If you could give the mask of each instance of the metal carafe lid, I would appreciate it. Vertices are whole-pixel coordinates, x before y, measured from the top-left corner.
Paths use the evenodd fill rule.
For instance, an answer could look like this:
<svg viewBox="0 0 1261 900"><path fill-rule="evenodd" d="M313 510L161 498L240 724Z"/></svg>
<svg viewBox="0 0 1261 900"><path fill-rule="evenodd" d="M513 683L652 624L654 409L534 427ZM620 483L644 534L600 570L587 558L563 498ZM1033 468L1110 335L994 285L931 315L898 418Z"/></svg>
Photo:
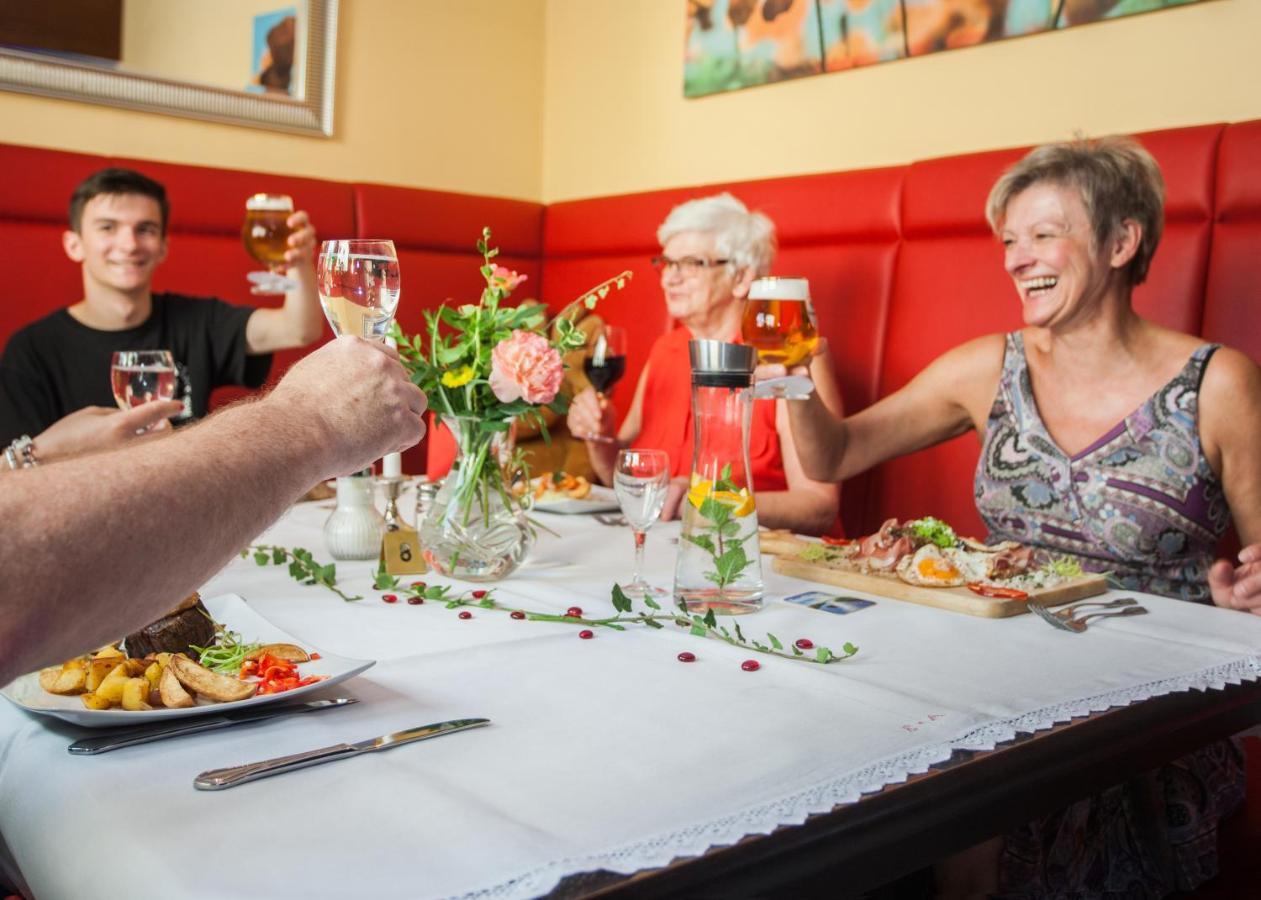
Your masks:
<svg viewBox="0 0 1261 900"><path fill-rule="evenodd" d="M707 339L689 341L689 352L693 384L726 387L742 387L751 385L756 361L756 351L752 346Z"/></svg>

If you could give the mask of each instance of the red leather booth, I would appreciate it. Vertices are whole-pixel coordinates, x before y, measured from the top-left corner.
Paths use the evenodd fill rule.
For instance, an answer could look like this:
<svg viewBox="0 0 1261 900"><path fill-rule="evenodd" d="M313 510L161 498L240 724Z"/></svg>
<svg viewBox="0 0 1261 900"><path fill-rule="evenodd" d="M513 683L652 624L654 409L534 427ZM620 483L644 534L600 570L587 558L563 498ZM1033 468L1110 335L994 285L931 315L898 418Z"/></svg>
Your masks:
<svg viewBox="0 0 1261 900"><path fill-rule="evenodd" d="M491 225L505 264L531 276L520 295L543 297L554 310L614 273L629 268L636 276L627 290L610 295L600 313L629 330L631 367L619 390L626 405L651 341L669 327L650 256L657 252L655 229L673 204L726 189L777 222L780 248L775 271L809 277L823 332L832 345L848 409L858 409L903 384L934 357L971 336L1019 327L1019 305L983 216L984 201L995 178L1022 150L1003 150L916 162L906 166L674 189L542 205L497 198L367 184L357 184L90 156L0 144L0 159L11 185L0 198L0 265L12 275L9 302L0 308L0 341L28 321L80 297L79 273L59 248L68 195L83 175L112 163L133 166L165 182L172 198L171 254L158 276L158 287L253 304L243 276L252 266L239 241L244 198L258 191L285 191L310 212L321 237L391 237L399 247L404 277L399 319L408 332L422 327L421 310L447 300L470 301L480 288L475 244L483 224ZM1248 265L1261 251L1261 121L1166 130L1138 136L1162 164L1168 187L1166 230L1148 281L1135 293L1138 308L1161 323L1239 347L1261 361L1261 284ZM980 531L970 491L979 442L969 435L884 466L843 486L843 518L849 534L871 531L886 516L939 515L967 531ZM425 471L424 455L414 450L404 464L410 472ZM282 353L272 376L278 376L295 355Z"/></svg>

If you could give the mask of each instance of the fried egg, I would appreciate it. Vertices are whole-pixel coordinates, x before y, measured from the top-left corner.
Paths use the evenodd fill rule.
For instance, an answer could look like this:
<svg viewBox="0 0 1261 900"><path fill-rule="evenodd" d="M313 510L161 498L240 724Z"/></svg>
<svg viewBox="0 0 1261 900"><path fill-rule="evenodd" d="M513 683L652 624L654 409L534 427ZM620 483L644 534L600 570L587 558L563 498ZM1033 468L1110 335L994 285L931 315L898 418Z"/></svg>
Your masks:
<svg viewBox="0 0 1261 900"><path fill-rule="evenodd" d="M966 580L964 576L952 561L943 553L942 549L933 544L926 544L913 554L903 559L897 568L897 574L900 579L910 584L931 587L950 587L963 585Z"/></svg>

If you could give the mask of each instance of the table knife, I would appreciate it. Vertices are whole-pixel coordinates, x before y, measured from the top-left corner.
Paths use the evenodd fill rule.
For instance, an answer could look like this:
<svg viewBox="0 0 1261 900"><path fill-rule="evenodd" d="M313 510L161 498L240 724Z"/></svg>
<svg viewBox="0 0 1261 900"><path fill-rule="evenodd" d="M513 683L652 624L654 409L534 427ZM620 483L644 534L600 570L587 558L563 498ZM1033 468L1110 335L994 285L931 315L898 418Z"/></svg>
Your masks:
<svg viewBox="0 0 1261 900"><path fill-rule="evenodd" d="M220 790L250 781L318 764L400 746L404 744L489 725L491 720L484 718L467 718L426 725L354 743L344 743L296 754L233 767L206 771L195 777L194 786L200 790Z"/></svg>
<svg viewBox="0 0 1261 900"><path fill-rule="evenodd" d="M94 755L123 747L255 721L331 708L337 708L358 702L355 698L320 699L297 704L265 705L215 716L190 717L132 729L112 732L74 742L68 748L68 752L75 755Z"/></svg>

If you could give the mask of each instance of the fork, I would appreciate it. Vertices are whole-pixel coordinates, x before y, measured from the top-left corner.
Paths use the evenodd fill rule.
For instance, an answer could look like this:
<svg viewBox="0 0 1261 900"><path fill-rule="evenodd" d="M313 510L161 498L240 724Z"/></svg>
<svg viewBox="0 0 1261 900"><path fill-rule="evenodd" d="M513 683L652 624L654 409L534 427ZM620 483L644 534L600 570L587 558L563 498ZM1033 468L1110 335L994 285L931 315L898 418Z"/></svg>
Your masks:
<svg viewBox="0 0 1261 900"><path fill-rule="evenodd" d="M1124 597L1108 601L1094 601L1090 600L1074 602L1067 605L1053 610L1053 614L1063 619L1073 618L1083 607L1092 606L1104 609L1135 606L1139 602L1133 597Z"/></svg>
<svg viewBox="0 0 1261 900"><path fill-rule="evenodd" d="M1103 618L1126 617L1144 615L1148 612L1145 607L1137 606L1129 606L1119 610L1108 612L1093 612L1079 617L1062 620L1067 629L1076 633L1084 632L1087 628L1086 621L1090 619Z"/></svg>
<svg viewBox="0 0 1261 900"><path fill-rule="evenodd" d="M627 523L625 516L618 514L608 514L597 513L593 517L599 524L616 527L625 526Z"/></svg>

